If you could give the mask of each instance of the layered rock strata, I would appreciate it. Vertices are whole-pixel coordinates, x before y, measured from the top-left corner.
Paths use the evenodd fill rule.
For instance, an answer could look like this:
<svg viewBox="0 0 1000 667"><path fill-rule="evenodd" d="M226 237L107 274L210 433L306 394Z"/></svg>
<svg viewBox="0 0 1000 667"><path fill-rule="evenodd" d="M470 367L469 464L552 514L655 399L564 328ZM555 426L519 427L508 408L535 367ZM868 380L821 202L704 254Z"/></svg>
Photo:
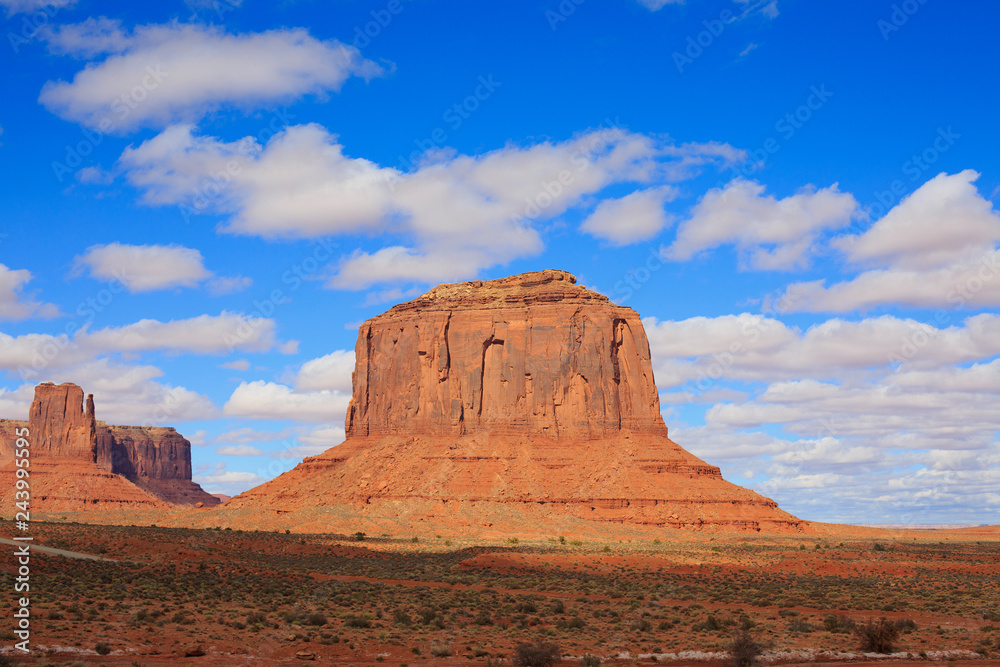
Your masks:
<svg viewBox="0 0 1000 667"><path fill-rule="evenodd" d="M36 387L28 421L0 420L0 462L5 470L13 467L15 428L29 428L30 455L32 479L32 501L37 511L57 511L124 506L169 507L176 504L214 506L219 501L191 481L191 444L172 427L116 426L96 420L93 394L84 398L83 390L75 384L42 383Z"/></svg>
<svg viewBox="0 0 1000 667"><path fill-rule="evenodd" d="M647 339L638 314L582 287L567 272L547 270L496 280L441 285L360 325L352 396L346 419L347 441L318 456L306 459L293 470L228 502L227 508L271 508L346 507L378 514L394 513L408 521L445 521L459 515L472 526L523 515L526 520L552 524L567 516L580 521L682 528L784 531L800 530L804 523L778 508L773 501L723 480L717 467L705 463L670 440L660 413Z"/></svg>

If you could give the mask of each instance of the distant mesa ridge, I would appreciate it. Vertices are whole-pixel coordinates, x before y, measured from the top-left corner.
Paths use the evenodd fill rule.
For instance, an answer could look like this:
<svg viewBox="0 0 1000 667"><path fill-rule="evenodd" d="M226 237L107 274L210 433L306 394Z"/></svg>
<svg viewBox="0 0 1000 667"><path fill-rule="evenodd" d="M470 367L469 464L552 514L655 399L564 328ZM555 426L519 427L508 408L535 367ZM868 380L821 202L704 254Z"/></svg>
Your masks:
<svg viewBox="0 0 1000 667"><path fill-rule="evenodd" d="M126 506L217 505L220 501L191 480L191 444L172 427L110 425L97 420L93 395L84 396L82 388L72 383L58 385L48 382L37 385L27 421L0 419L0 471L13 468L15 429L27 426L29 431L32 484L32 505L36 511L61 511Z"/></svg>
<svg viewBox="0 0 1000 667"><path fill-rule="evenodd" d="M579 285L567 271L544 270L494 280L444 284L363 323L359 328L352 396L345 419L346 441L275 479L230 500L225 508L291 512L326 507L336 515L405 520L483 529L505 525L533 525L539 530L571 521L581 526L637 525L693 529L787 532L804 530L806 523L779 509L773 501L722 479L719 469L697 458L669 439L660 411L647 338L637 313Z"/></svg>

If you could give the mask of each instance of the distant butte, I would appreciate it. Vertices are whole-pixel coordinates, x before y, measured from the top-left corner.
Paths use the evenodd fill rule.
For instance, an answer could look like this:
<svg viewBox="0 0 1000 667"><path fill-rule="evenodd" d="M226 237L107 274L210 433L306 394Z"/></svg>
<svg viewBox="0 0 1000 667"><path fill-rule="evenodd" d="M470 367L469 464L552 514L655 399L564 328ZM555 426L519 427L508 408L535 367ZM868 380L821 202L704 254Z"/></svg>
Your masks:
<svg viewBox="0 0 1000 667"><path fill-rule="evenodd" d="M0 419L0 495L9 507L13 507L14 449L17 429L27 427L30 453L31 507L34 512L51 512L117 509L168 509L180 505L214 506L221 502L192 481L190 443L172 427L108 425L96 419L93 395L88 395L85 403L83 390L74 383L37 385L27 421Z"/></svg>
<svg viewBox="0 0 1000 667"><path fill-rule="evenodd" d="M462 534L571 532L604 535L654 527L684 530L802 532L808 524L779 509L774 501L723 480L719 471L671 441L660 413L647 339L638 314L576 284L574 275L547 269L496 280L445 284L363 323L358 335L352 397L346 419L346 441L271 481L235 497L217 512L232 513L251 525L269 526L277 521L305 532L339 529L396 532L410 526L442 527Z"/></svg>

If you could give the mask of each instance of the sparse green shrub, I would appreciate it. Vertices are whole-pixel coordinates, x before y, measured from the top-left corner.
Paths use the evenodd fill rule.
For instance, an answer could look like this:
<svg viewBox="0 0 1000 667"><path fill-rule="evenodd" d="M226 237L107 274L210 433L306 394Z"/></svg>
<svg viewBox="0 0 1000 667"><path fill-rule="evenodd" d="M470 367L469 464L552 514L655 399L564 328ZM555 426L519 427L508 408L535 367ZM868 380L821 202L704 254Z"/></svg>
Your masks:
<svg viewBox="0 0 1000 667"><path fill-rule="evenodd" d="M746 628L739 628L733 636L733 638L728 648L730 656L727 662L727 667L756 667L759 663L758 659L763 651L763 645L758 642L756 637Z"/></svg>
<svg viewBox="0 0 1000 667"><path fill-rule="evenodd" d="M652 625L648 620L644 619L637 619L629 625L631 630L638 632L647 632L652 629Z"/></svg>
<svg viewBox="0 0 1000 667"><path fill-rule="evenodd" d="M431 648L430 652L432 656L440 658L449 657L452 655L450 648L446 646L442 645L436 645Z"/></svg>
<svg viewBox="0 0 1000 667"><path fill-rule="evenodd" d="M555 643L523 643L516 646L512 658L512 664L516 667L550 667L558 662L561 656L561 652L559 648Z"/></svg>
<svg viewBox="0 0 1000 667"><path fill-rule="evenodd" d="M788 630L792 632L809 633L813 632L816 628L805 620L803 619L795 619L788 625Z"/></svg>
<svg viewBox="0 0 1000 667"><path fill-rule="evenodd" d="M849 633L853 632L856 626L854 620L844 615L840 615L828 614L824 619L824 628L831 633Z"/></svg>
<svg viewBox="0 0 1000 667"><path fill-rule="evenodd" d="M578 616L574 616L569 619L560 620L556 625L556 629L581 629L586 627L586 622Z"/></svg>
<svg viewBox="0 0 1000 667"><path fill-rule="evenodd" d="M97 642L95 646L95 650L98 655L107 655L111 653L111 648L109 644L105 642Z"/></svg>
<svg viewBox="0 0 1000 667"><path fill-rule="evenodd" d="M693 630L698 631L705 631L716 632L724 627L714 616L710 615L705 621L699 623L695 623L692 627Z"/></svg>
<svg viewBox="0 0 1000 667"><path fill-rule="evenodd" d="M898 638L900 631L894 622L883 617L876 621L869 619L865 624L855 627L855 633L860 640L860 650L867 652L887 654L894 652L894 643Z"/></svg>
<svg viewBox="0 0 1000 667"><path fill-rule="evenodd" d="M598 667L601 663L600 658L588 653L586 653L581 656L579 663L582 667Z"/></svg>
<svg viewBox="0 0 1000 667"><path fill-rule="evenodd" d="M322 612L313 612L307 615L306 615L302 622L304 625L317 626L317 627L326 625L328 621L327 617Z"/></svg>

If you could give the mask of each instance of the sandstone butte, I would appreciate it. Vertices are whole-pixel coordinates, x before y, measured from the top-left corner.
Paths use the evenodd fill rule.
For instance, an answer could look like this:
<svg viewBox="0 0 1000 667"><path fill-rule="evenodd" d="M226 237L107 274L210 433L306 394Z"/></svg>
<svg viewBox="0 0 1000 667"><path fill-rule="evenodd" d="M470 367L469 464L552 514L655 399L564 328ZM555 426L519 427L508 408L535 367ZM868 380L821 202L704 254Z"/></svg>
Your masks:
<svg viewBox="0 0 1000 667"><path fill-rule="evenodd" d="M130 509L166 510L181 505L215 506L220 502L191 480L191 444L172 427L108 425L96 419L93 395L88 395L85 404L83 390L74 383L37 385L27 421L0 419L0 501L6 507L14 508L15 450L17 429L29 428L31 512L96 511Z"/></svg>
<svg viewBox="0 0 1000 667"><path fill-rule="evenodd" d="M358 334L352 396L347 413L345 442L238 496L208 515L225 514L247 525L317 532L357 530L395 534L420 526L458 536L565 532L576 535L628 534L630 529L789 532L809 531L808 524L778 508L775 502L722 479L719 468L705 463L670 440L660 412L647 338L637 313L577 284L574 275L547 269L496 280L446 284L363 323Z"/></svg>

